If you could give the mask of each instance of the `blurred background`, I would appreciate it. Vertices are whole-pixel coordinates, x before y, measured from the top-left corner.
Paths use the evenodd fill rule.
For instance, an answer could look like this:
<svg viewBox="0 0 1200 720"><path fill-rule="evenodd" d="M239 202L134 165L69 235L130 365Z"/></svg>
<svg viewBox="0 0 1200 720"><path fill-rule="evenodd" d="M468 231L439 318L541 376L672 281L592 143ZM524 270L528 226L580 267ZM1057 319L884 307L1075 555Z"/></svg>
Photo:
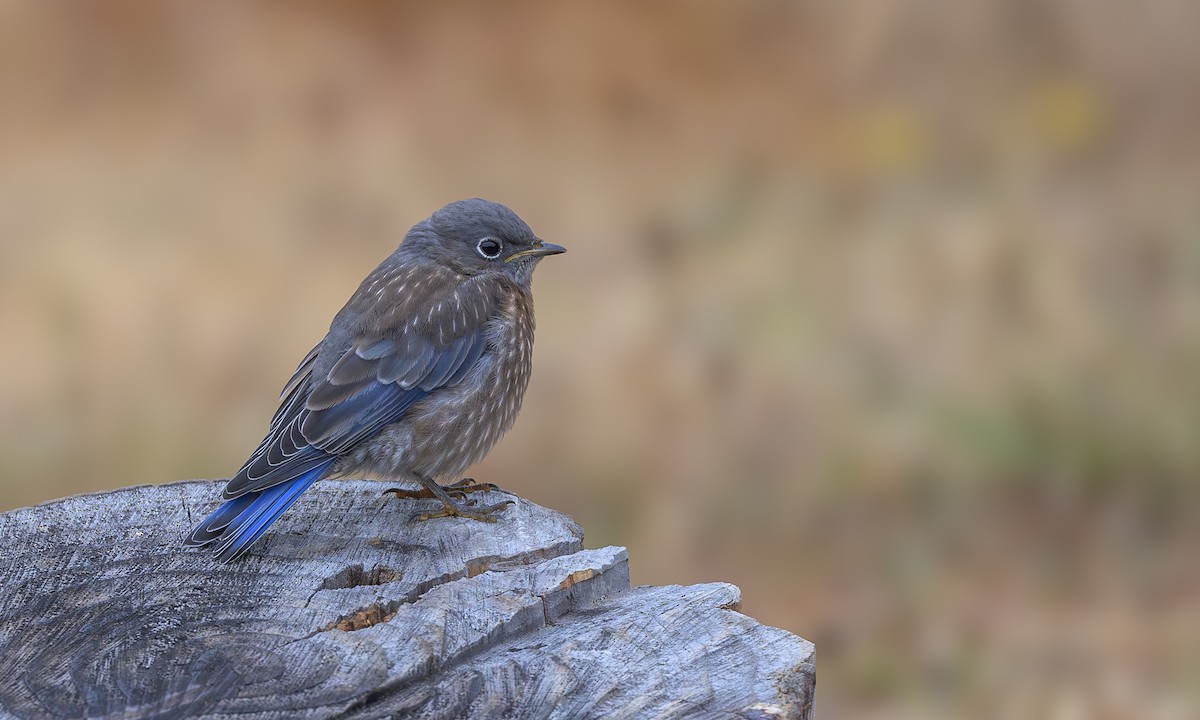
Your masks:
<svg viewBox="0 0 1200 720"><path fill-rule="evenodd" d="M362 278L416 222L447 201L477 195L511 204L541 236L571 249L543 265L535 281L539 321L534 378L520 423L473 475L575 516L591 545L628 545L635 583L737 582L748 614L817 642L819 718L1195 718L1200 700L1200 184L1200 4L1167 0L856 1L393 3L8 2L0 2L0 330L7 349L0 379L0 510L85 491L233 473L264 433L284 381Z"/></svg>

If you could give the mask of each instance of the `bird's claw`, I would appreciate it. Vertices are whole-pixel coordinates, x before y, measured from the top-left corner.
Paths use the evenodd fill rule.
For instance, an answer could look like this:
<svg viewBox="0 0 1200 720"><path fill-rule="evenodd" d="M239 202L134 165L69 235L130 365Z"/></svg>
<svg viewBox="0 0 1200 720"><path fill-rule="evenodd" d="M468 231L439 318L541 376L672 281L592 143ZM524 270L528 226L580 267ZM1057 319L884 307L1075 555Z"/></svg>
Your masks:
<svg viewBox="0 0 1200 720"><path fill-rule="evenodd" d="M391 494L398 498L417 499L431 499L435 497L428 489L423 487L419 489L395 488L390 488L382 491L381 495L386 495Z"/></svg>

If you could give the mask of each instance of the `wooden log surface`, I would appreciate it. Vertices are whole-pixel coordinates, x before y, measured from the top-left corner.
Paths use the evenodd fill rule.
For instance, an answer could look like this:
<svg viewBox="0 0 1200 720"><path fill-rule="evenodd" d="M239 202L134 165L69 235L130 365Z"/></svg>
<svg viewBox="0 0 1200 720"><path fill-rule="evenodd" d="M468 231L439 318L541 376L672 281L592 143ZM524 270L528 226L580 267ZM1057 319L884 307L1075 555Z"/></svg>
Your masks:
<svg viewBox="0 0 1200 720"><path fill-rule="evenodd" d="M628 558L623 547L584 550L580 527L565 516L519 498L494 525L452 517L416 522L432 502L380 497L387 484L369 481L327 481L314 485L243 560L221 567L208 552L182 549L181 536L217 504L221 482L193 481L72 497L0 515L0 718L385 718L810 718L815 679L812 644L782 630L766 627L737 612L740 591L729 584L629 588Z"/></svg>

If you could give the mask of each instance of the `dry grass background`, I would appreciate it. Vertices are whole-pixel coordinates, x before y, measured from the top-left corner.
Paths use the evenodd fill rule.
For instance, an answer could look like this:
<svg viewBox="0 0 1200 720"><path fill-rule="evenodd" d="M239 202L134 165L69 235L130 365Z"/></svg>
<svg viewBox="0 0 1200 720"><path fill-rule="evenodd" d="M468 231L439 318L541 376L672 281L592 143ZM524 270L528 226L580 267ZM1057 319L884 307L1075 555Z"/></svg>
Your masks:
<svg viewBox="0 0 1200 720"><path fill-rule="evenodd" d="M0 2L0 327L7 351L0 379L0 509L90 490L232 473L261 437L283 382L364 274L392 249L408 226L448 200L478 195L512 204L542 236L571 248L539 270L537 368L521 422L474 475L574 515L592 543L630 546L635 583L734 581L743 588L747 613L815 640L819 650L818 717L1187 718L1200 708L1200 486L1200 148L1194 136L1200 120L1200 6L1184 2L1051 1L456 3L9 2Z"/></svg>

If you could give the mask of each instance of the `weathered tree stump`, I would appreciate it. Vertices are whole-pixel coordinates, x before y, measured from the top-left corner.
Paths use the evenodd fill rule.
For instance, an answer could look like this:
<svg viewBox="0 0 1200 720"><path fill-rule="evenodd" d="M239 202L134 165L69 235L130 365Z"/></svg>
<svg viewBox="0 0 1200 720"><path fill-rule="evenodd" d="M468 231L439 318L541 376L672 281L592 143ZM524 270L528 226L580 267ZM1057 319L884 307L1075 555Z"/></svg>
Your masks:
<svg viewBox="0 0 1200 720"><path fill-rule="evenodd" d="M208 552L183 550L181 536L217 504L220 482L196 481L73 497L0 515L0 716L23 718L678 718L688 717L809 718L815 681L812 643L737 613L739 590L728 584L629 588L628 560L624 548L582 549L582 531L570 518L520 499L494 525L459 519L413 520L429 502L380 497L387 484L365 481L323 482L308 492L242 562L219 566Z"/></svg>

